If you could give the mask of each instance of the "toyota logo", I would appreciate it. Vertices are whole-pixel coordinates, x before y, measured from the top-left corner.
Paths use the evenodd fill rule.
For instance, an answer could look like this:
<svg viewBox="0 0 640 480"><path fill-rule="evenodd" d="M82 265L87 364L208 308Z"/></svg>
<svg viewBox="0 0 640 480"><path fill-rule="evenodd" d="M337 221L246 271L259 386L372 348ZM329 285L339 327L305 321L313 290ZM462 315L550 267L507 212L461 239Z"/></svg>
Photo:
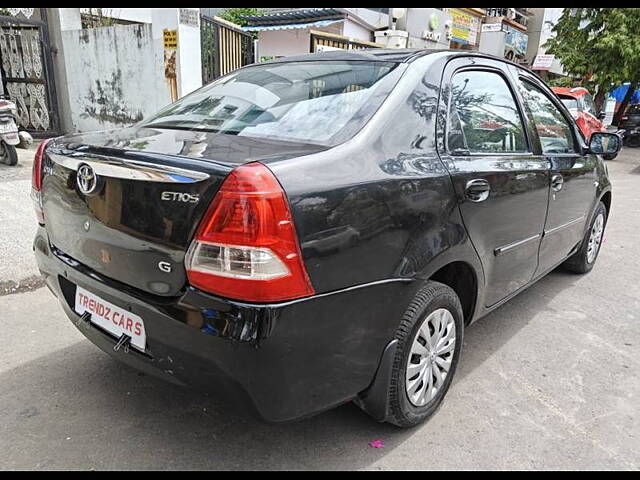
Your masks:
<svg viewBox="0 0 640 480"><path fill-rule="evenodd" d="M98 179L92 167L86 164L82 164L78 169L77 174L77 184L79 189L82 194L88 195L96 192L98 185Z"/></svg>

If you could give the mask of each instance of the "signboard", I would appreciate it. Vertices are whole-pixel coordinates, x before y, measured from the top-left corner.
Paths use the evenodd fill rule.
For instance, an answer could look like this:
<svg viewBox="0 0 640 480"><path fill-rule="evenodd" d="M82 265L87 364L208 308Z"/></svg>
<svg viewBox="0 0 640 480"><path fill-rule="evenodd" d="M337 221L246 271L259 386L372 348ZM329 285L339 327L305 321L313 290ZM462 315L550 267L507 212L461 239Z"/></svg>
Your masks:
<svg viewBox="0 0 640 480"><path fill-rule="evenodd" d="M175 29L172 30L166 29L163 30L164 49L177 49L177 30Z"/></svg>
<svg viewBox="0 0 640 480"><path fill-rule="evenodd" d="M505 58L523 58L526 54L528 42L528 35L518 30L507 25L504 25L505 29L507 33L505 37Z"/></svg>
<svg viewBox="0 0 640 480"><path fill-rule="evenodd" d="M493 24L483 24L481 28L482 33L483 32L497 32L502 31L502 23L495 23Z"/></svg>
<svg viewBox="0 0 640 480"><path fill-rule="evenodd" d="M179 8L179 24L195 27L199 27L199 10L191 8Z"/></svg>
<svg viewBox="0 0 640 480"><path fill-rule="evenodd" d="M477 36L479 24L478 18L457 9L452 8L447 10L452 16L452 41L463 44L473 45L477 45Z"/></svg>
<svg viewBox="0 0 640 480"><path fill-rule="evenodd" d="M552 64L555 57L554 55L537 55L534 60L532 67L533 70L550 70Z"/></svg>
<svg viewBox="0 0 640 480"><path fill-rule="evenodd" d="M166 78L169 86L171 98L172 101L177 100L176 58L178 41L177 29L163 29L164 59L165 78Z"/></svg>

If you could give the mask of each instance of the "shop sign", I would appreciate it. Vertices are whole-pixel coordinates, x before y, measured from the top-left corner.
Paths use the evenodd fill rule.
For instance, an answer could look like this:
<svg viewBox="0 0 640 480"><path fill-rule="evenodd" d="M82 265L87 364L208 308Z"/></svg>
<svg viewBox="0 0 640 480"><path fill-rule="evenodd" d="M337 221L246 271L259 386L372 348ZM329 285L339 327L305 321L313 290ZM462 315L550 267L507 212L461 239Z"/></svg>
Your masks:
<svg viewBox="0 0 640 480"><path fill-rule="evenodd" d="M477 35L479 23L478 18L454 8L448 10L452 17L452 40L458 43L464 44L475 45L477 44Z"/></svg>

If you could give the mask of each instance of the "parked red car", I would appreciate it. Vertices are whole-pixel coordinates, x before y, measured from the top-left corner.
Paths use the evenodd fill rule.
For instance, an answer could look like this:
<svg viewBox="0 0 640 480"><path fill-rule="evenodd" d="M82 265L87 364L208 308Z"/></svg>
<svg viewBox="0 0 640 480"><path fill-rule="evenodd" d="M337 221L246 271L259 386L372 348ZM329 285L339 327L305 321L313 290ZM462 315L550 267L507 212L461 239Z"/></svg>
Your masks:
<svg viewBox="0 0 640 480"><path fill-rule="evenodd" d="M558 96L574 118L581 132L585 138L586 142L588 142L593 132L606 132L608 131L602 120L606 117L605 111L598 113L591 95L587 89L583 87L576 87L572 88L562 87L552 87L553 92ZM608 160L614 159L616 155L603 157Z"/></svg>

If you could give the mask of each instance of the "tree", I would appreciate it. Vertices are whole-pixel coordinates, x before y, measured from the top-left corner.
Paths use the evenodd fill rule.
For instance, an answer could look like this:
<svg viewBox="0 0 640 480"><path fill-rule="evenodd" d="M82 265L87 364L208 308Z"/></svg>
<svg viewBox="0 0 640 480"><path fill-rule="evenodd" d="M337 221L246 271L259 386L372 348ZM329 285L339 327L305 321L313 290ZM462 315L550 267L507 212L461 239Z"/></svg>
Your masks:
<svg viewBox="0 0 640 480"><path fill-rule="evenodd" d="M220 15L220 17L226 20L241 26L247 25L248 22L241 17L243 16L260 15L264 13L264 9L258 8L226 8Z"/></svg>
<svg viewBox="0 0 640 480"><path fill-rule="evenodd" d="M556 36L548 40L545 45L547 52L556 56L561 62L566 73L579 76L579 84L586 87L598 86L598 92L595 99L596 105L601 110L606 94L613 85L619 85L627 81L631 82L629 92L623 101L614 119L616 125L640 81L640 9L628 8L566 8L553 30Z"/></svg>

